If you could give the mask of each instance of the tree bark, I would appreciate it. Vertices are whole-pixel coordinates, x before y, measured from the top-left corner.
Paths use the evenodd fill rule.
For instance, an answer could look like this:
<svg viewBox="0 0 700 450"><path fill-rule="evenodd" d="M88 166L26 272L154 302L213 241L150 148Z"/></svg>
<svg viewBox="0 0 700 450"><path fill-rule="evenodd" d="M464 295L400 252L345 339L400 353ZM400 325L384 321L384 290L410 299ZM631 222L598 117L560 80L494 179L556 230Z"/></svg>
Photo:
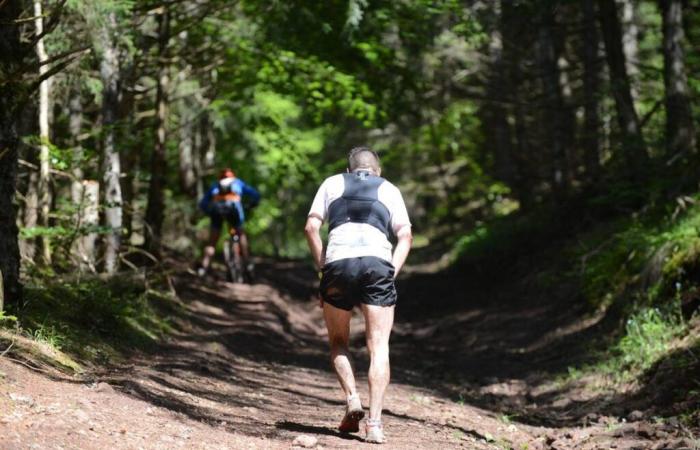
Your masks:
<svg viewBox="0 0 700 450"><path fill-rule="evenodd" d="M638 15L633 0L617 0L621 16L621 25L623 49L625 56L625 65L630 81L630 89L632 97L634 101L638 101L638 94L635 81L639 73L639 36Z"/></svg>
<svg viewBox="0 0 700 450"><path fill-rule="evenodd" d="M78 204L83 197L82 188L82 183L84 175L82 167L83 159L83 149L80 140L80 135L82 130L83 112L80 90L76 87L72 94L69 104L69 120L70 144L72 148L72 159L73 161L71 173L73 177L71 188L71 198L74 204Z"/></svg>
<svg viewBox="0 0 700 450"><path fill-rule="evenodd" d="M682 21L683 15L683 0L659 0L659 4L663 18L663 39L664 73L666 115L666 129L667 155L672 162L684 155L690 155L696 151L696 138L689 93L688 82L685 67L685 57L683 48L684 32Z"/></svg>
<svg viewBox="0 0 700 450"><path fill-rule="evenodd" d="M85 180L80 183L81 187L80 191L81 197L78 202L79 208L76 219L76 224L79 234L73 246L73 250L78 259L78 264L81 269L88 269L95 273L96 270L95 245L97 238L96 233L86 233L84 230L97 226L99 222L99 182L94 180Z"/></svg>
<svg viewBox="0 0 700 450"><path fill-rule="evenodd" d="M544 97L544 125L547 131L548 140L547 145L550 149L550 181L555 199L561 200L567 196L569 177L567 159L568 150L566 146L566 126L564 122L566 111L564 105L560 83L560 72L558 62L558 55L554 41L554 16L547 8L543 14L543 20L539 27L538 46L539 63L542 71L542 82Z"/></svg>
<svg viewBox="0 0 700 450"><path fill-rule="evenodd" d="M491 34L489 49L489 56L490 68L487 83L487 95L489 102L483 107L483 131L488 141L489 147L493 148L494 156L494 172L496 177L510 186L514 185L516 177L516 170L513 159L512 133L508 120L508 112L507 105L510 99L507 81L505 76L508 62L504 60L503 47L503 37L500 27L496 27ZM498 15L501 9L500 1L496 1L496 8Z"/></svg>
<svg viewBox="0 0 700 450"><path fill-rule="evenodd" d="M39 83L39 139L40 143L38 192L39 198L39 222L42 227L49 228L49 218L51 204L50 155L49 151L50 133L49 127L50 91L50 77ZM35 32L38 37L44 32L41 0L34 0ZM51 263L51 247L49 237L45 235L40 238L43 262L47 265ZM36 51L40 64L48 59L44 44L44 38L39 38L36 44ZM39 66L39 73L42 77L48 70L48 65L44 64Z"/></svg>
<svg viewBox="0 0 700 450"><path fill-rule="evenodd" d="M600 80L601 66L599 62L599 51L600 43L596 17L596 10L594 0L583 0L583 35L581 52L584 69L583 78L584 116L583 138L584 164L587 181L592 182L598 179L600 175L600 142L599 137L600 127L599 108Z"/></svg>
<svg viewBox="0 0 700 450"><path fill-rule="evenodd" d="M511 132L512 157L515 169L513 186L515 195L519 202L521 210L529 210L535 203L533 187L536 182L536 176L531 169L528 159L532 157L527 132L526 116L524 107L522 58L517 45L524 30L523 22L515 0L502 0L499 24L503 41L504 81L504 98L510 102L507 115L512 118L513 125L508 124Z"/></svg>
<svg viewBox="0 0 700 450"><path fill-rule="evenodd" d="M619 18L614 0L598 0L599 16L605 48L606 58L609 71L612 92L614 98L618 122L623 142L624 159L630 176L635 179L642 173L642 169L648 160L648 156L639 120L634 104L631 92L631 86L626 67L626 60L622 45L622 36Z"/></svg>
<svg viewBox="0 0 700 450"><path fill-rule="evenodd" d="M196 195L195 150L195 124L196 116L194 113L194 105L185 98L182 102L182 110L180 116L179 168L181 190L188 195Z"/></svg>
<svg viewBox="0 0 700 450"><path fill-rule="evenodd" d="M22 287L19 276L20 260L18 241L18 230L16 220L16 206L14 201L18 155L18 140L16 119L25 89L22 83L8 76L18 70L24 57L21 45L19 27L12 23L19 18L21 13L20 2L10 1L0 7L0 47L0 271L3 280L4 304L17 308L22 307Z"/></svg>
<svg viewBox="0 0 700 450"><path fill-rule="evenodd" d="M202 185L202 193L206 192L209 187L206 183L207 177L212 175L215 166L216 156L216 134L215 134L212 122L209 116L205 114L202 118L201 123L202 146L200 153L202 157L202 170L200 174L200 178Z"/></svg>
<svg viewBox="0 0 700 450"><path fill-rule="evenodd" d="M149 185L148 201L145 219L145 249L156 257L160 255L162 226L164 217L164 194L166 167L166 140L168 109L168 99L169 79L167 57L169 34L169 10L165 7L159 18L159 38L158 53L159 59L156 98L156 142L151 161L151 177Z"/></svg>
<svg viewBox="0 0 700 450"><path fill-rule="evenodd" d="M107 273L112 274L118 269L122 227L122 192L119 178L121 173L120 156L115 144L115 126L117 121L119 104L118 91L119 72L118 51L115 40L117 27L116 16L114 12L110 12L106 19L106 23L101 32L102 57L100 67L100 74L103 86L102 119L103 138L102 161L105 211L104 218L105 225L110 228L110 232L105 236L104 268Z"/></svg>

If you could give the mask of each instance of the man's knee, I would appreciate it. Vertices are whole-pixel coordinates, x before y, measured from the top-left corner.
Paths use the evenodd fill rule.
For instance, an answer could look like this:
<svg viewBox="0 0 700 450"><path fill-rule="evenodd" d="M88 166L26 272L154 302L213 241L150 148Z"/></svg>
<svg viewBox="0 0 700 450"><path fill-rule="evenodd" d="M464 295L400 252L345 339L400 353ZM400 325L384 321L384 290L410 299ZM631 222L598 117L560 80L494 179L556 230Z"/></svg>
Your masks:
<svg viewBox="0 0 700 450"><path fill-rule="evenodd" d="M349 348L349 344L348 339L342 336L332 336L329 340L330 347L332 352L347 352Z"/></svg>
<svg viewBox="0 0 700 450"><path fill-rule="evenodd" d="M389 347L388 342L378 340L368 339L367 344L368 349L370 356L374 360L389 360Z"/></svg>
<svg viewBox="0 0 700 450"><path fill-rule="evenodd" d="M210 245L209 245L205 247L204 252L206 256L211 257L215 254L215 247Z"/></svg>

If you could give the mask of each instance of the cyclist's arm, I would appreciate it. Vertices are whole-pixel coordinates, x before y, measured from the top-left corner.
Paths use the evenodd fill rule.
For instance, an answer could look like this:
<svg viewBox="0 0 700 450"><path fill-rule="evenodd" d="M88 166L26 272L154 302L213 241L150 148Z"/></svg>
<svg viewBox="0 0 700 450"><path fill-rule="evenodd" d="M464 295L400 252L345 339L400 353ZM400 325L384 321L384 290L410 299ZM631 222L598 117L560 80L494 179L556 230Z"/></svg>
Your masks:
<svg viewBox="0 0 700 450"><path fill-rule="evenodd" d="M198 204L198 206L204 213L208 213L209 209L209 206L213 197L213 187L208 190L200 200Z"/></svg>
<svg viewBox="0 0 700 450"><path fill-rule="evenodd" d="M258 206L261 197L259 192L254 188L242 181L242 192L244 196L250 197L251 201L251 206Z"/></svg>

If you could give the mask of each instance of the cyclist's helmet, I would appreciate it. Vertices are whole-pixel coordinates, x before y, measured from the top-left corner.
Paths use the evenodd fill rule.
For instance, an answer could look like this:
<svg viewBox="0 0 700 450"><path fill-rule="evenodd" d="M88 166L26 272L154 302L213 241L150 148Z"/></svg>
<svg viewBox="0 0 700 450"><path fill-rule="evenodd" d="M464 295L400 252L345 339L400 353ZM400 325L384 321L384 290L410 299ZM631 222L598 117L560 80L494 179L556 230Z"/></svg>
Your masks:
<svg viewBox="0 0 700 450"><path fill-rule="evenodd" d="M219 178L221 181L221 179L230 178L234 178L235 176L235 172L230 168L225 168L221 170Z"/></svg>
<svg viewBox="0 0 700 450"><path fill-rule="evenodd" d="M219 187L221 192L229 192L232 184L235 178L235 172L230 168L225 168L220 172L219 181Z"/></svg>

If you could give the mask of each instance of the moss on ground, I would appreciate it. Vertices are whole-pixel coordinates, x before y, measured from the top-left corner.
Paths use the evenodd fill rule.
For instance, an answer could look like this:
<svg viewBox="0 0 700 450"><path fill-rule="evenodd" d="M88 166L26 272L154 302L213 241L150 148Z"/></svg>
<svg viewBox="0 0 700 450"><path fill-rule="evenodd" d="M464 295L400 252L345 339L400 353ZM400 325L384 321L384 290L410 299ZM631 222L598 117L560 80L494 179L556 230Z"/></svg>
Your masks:
<svg viewBox="0 0 700 450"><path fill-rule="evenodd" d="M5 330L0 338L6 342L16 341L15 351L28 353L29 358L40 353L44 360L52 360L55 366L81 372L81 366L116 361L129 351L152 348L158 341L173 329L169 313L182 307L179 301L168 292L149 288L149 282L141 275L122 275L110 278L94 276L69 277L49 279L35 274L25 284L25 305L16 315L16 319L3 320L0 325Z"/></svg>

